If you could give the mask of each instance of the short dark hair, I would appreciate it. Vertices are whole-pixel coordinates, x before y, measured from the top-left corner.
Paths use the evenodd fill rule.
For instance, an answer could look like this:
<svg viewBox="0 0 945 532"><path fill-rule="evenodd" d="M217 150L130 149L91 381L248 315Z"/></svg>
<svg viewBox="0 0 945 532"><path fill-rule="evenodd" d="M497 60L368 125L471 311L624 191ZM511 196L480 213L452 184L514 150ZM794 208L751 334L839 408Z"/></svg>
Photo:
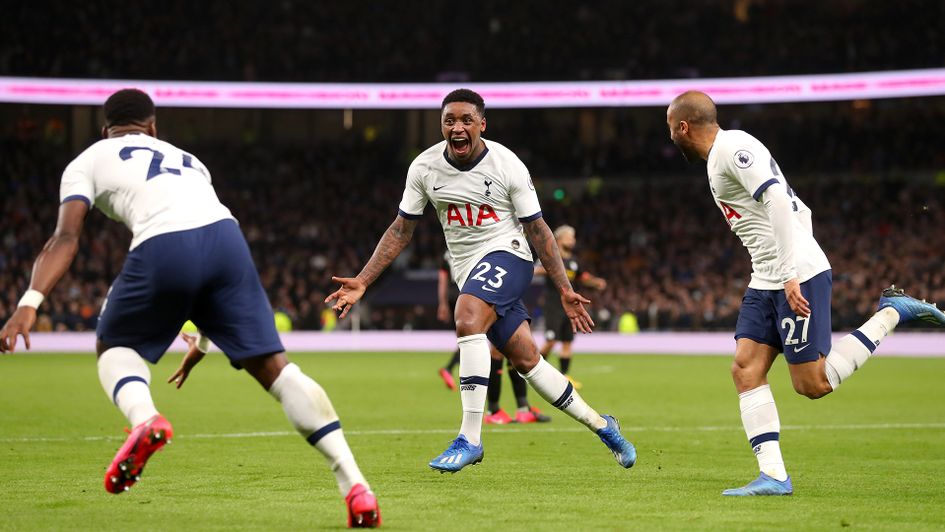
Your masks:
<svg viewBox="0 0 945 532"><path fill-rule="evenodd" d="M477 112L482 116L484 116L485 104L481 95L472 90L463 88L454 90L445 97L441 105L441 113L447 104L455 102L464 102L472 104L476 107Z"/></svg>
<svg viewBox="0 0 945 532"><path fill-rule="evenodd" d="M104 105L104 111L106 123L106 127L125 125L144 122L155 115L155 105L149 95L138 89L129 88L117 91L108 98Z"/></svg>

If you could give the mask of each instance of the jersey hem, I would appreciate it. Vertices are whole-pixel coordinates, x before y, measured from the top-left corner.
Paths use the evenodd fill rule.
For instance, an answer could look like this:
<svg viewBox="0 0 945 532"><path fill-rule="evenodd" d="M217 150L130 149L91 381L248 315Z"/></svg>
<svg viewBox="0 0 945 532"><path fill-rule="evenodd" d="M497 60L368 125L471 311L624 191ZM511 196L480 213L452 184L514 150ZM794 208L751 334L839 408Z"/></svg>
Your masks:
<svg viewBox="0 0 945 532"><path fill-rule="evenodd" d="M771 186L779 182L776 178L771 178L758 187L752 196L755 201L759 201L763 193Z"/></svg>
<svg viewBox="0 0 945 532"><path fill-rule="evenodd" d="M86 197L85 195L77 194L72 195L68 196L61 201L60 204L61 205L67 202L76 200L80 200L85 202L87 206L91 207L92 203L90 198Z"/></svg>
<svg viewBox="0 0 945 532"><path fill-rule="evenodd" d="M783 283L774 283L767 281L753 279L749 283L748 287L757 290L784 290ZM799 283L803 283L823 273L832 269L831 267L827 267L816 272L799 279Z"/></svg>
<svg viewBox="0 0 945 532"><path fill-rule="evenodd" d="M543 215L541 210L536 213L526 217L518 218L520 222L524 223L526 222L530 222L538 219L542 217Z"/></svg>
<svg viewBox="0 0 945 532"><path fill-rule="evenodd" d="M411 214L406 212L401 209L398 209L398 215L406 219L411 220L416 220L421 218L423 213L419 214Z"/></svg>
<svg viewBox="0 0 945 532"><path fill-rule="evenodd" d="M202 228L224 220L232 220L237 223L239 222L232 215L229 215L209 220L205 220L195 223L182 224L181 226L162 226L160 230L153 233L144 233L134 237L128 251L130 251L134 249L150 239L154 237L170 233L185 231Z"/></svg>

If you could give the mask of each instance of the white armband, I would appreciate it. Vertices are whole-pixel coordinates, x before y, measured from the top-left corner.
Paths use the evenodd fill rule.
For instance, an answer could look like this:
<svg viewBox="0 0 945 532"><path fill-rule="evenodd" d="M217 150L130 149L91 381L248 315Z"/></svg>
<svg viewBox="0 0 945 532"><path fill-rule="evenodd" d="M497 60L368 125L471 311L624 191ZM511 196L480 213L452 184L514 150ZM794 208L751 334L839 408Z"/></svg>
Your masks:
<svg viewBox="0 0 945 532"><path fill-rule="evenodd" d="M27 306L32 308L37 309L44 300L45 296L39 291L29 288L19 301L17 307Z"/></svg>
<svg viewBox="0 0 945 532"><path fill-rule="evenodd" d="M201 352L206 354L209 350L210 341L208 337L200 333L197 340L196 345L197 349Z"/></svg>

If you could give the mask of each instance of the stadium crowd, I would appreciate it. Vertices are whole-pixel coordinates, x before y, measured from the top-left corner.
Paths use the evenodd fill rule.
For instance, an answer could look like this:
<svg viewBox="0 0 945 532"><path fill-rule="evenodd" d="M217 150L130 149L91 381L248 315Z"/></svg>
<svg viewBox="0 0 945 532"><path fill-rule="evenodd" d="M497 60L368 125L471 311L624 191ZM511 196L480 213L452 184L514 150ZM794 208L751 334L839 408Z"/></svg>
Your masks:
<svg viewBox="0 0 945 532"><path fill-rule="evenodd" d="M776 75L940 67L945 65L944 3L932 0L847 0L826 2L815 0L736 0L629 2L619 0L519 2L487 0L464 12L451 3L404 0L393 2L306 2L297 0L228 2L220 0L203 2L119 3L96 0L79 3L45 3L41 9L29 2L10 3L4 15L11 22L0 35L0 75L104 78L263 81L378 82L635 79Z"/></svg>
<svg viewBox="0 0 945 532"><path fill-rule="evenodd" d="M644 329L731 329L749 276L748 257L709 198L701 166L681 167L663 131L651 125L602 145L594 175L569 166L564 170L542 157L557 154L554 144L533 145L511 127L507 135L496 120L496 138L521 153L532 168L558 169L557 177L571 172L572 178L543 181L544 171L534 172L549 225L567 223L577 228L582 266L610 282L605 293L590 293L603 328L613 328L620 313L633 311ZM858 324L869 314L880 289L894 281L920 296L945 302L945 277L939 259L945 236L938 228L945 226L945 185L932 177L945 163L934 139L904 125L936 120L942 102L919 113L915 103L905 101L888 112L872 111L868 120L829 114L814 121L789 120L787 107L774 106L756 116L743 109L730 115L745 117L772 148L795 189L813 209L816 234L834 266L834 326L842 330ZM352 132L348 138L302 146L276 145L263 142L185 146L209 166L219 195L241 223L274 308L286 312L296 329L321 329L331 274L353 274L373 250L373 244L395 215L410 149L388 136L368 141ZM54 128L36 126L5 132L0 163L0 210L0 319L9 315L26 286L33 258L55 226L59 174L72 155ZM88 217L79 255L69 274L44 304L39 330L80 330L94 328L98 309L127 252L129 231L96 212ZM404 307L374 306L362 316L362 328L440 328L433 308L419 303ZM430 208L409 249L393 267L399 270L436 269L445 245ZM607 156L621 151L650 160L649 172L636 166L632 159ZM837 142L838 134L857 142ZM897 135L881 134L885 127Z"/></svg>

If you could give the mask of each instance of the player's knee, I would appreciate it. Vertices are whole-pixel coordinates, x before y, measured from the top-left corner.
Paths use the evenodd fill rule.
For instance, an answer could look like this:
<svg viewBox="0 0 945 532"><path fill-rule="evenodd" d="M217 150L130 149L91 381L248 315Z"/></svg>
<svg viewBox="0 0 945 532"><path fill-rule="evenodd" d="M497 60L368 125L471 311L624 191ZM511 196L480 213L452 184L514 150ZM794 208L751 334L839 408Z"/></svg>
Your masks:
<svg viewBox="0 0 945 532"><path fill-rule="evenodd" d="M730 371L733 378L736 382L745 378L750 374L750 368L744 365L737 360L734 360L730 368Z"/></svg>
<svg viewBox="0 0 945 532"><path fill-rule="evenodd" d="M509 361L513 368L521 374L525 374L531 371L539 363L540 354L536 351L528 353L518 354L509 357Z"/></svg>
<svg viewBox="0 0 945 532"><path fill-rule="evenodd" d="M462 317L458 314L455 319L456 332L458 337L471 336L469 335L481 334L485 332L477 320L471 316L467 317Z"/></svg>
<svg viewBox="0 0 945 532"><path fill-rule="evenodd" d="M794 381L793 384L795 391L799 394L811 399L818 399L828 394L833 390L829 383L826 379L822 382L814 381Z"/></svg>

